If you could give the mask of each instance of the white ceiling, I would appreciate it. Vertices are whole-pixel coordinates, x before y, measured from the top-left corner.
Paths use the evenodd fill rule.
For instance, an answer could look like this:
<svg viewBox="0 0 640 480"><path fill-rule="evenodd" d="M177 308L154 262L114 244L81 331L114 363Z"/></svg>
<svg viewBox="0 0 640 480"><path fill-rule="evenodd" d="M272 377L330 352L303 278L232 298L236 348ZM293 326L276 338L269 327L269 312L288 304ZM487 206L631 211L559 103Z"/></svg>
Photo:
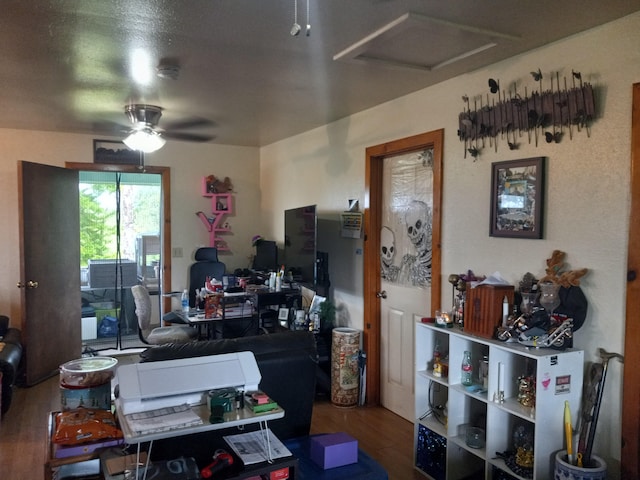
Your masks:
<svg viewBox="0 0 640 480"><path fill-rule="evenodd" d="M0 56L4 63L0 71L0 127L120 136L128 121L123 111L126 103L146 103L164 108L160 127L191 124L192 128L170 131L213 138L214 143L260 146L312 129L381 103L640 10L639 0L481 0L309 0L310 36L306 36L307 0L297 0L298 22L303 29L298 36L291 36L295 0L3 0L0 18ZM178 79L162 79L155 75L158 64L180 66ZM148 86L135 82L130 69L135 64L151 77ZM135 50L147 53L148 61L132 61Z"/></svg>

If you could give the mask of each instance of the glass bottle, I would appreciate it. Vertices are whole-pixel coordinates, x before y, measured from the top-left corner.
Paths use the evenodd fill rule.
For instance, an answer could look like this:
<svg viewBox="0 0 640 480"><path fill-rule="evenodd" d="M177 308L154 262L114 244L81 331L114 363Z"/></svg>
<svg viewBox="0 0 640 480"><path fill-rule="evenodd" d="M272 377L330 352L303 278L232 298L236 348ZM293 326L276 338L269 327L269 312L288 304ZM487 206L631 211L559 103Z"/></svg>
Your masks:
<svg viewBox="0 0 640 480"><path fill-rule="evenodd" d="M465 386L471 386L473 383L473 368L471 358L471 353L468 351L464 351L462 363L461 368L461 384Z"/></svg>

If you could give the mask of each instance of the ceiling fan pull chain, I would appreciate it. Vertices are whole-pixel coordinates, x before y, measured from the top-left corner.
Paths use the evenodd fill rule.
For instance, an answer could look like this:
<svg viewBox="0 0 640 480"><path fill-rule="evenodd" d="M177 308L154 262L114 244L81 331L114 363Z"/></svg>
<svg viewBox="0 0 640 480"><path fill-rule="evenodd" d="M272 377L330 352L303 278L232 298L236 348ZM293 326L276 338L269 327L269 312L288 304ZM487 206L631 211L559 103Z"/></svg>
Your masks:
<svg viewBox="0 0 640 480"><path fill-rule="evenodd" d="M306 3L307 10L307 14L306 31L306 35L307 37L310 36L311 27L310 22L310 17L309 0L307 0L307 5Z"/></svg>
<svg viewBox="0 0 640 480"><path fill-rule="evenodd" d="M297 36L300 32L301 28L297 21L298 20L297 1L298 0L293 0L294 2L294 22L292 27L290 33L293 36Z"/></svg>

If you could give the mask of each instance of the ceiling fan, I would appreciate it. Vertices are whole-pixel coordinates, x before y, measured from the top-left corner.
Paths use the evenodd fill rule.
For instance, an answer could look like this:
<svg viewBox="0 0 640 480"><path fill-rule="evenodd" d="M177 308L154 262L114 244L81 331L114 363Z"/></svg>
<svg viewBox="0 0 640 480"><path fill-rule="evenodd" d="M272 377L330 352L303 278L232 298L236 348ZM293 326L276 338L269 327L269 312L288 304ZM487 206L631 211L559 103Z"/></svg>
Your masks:
<svg viewBox="0 0 640 480"><path fill-rule="evenodd" d="M127 136L123 141L129 148L147 153L153 152L165 145L167 139L200 142L206 142L213 139L213 136L180 131L188 129L210 126L214 123L202 118L193 118L171 123L164 128L158 126L163 110L160 106L144 104L130 104L125 106L124 111L133 126L128 128Z"/></svg>

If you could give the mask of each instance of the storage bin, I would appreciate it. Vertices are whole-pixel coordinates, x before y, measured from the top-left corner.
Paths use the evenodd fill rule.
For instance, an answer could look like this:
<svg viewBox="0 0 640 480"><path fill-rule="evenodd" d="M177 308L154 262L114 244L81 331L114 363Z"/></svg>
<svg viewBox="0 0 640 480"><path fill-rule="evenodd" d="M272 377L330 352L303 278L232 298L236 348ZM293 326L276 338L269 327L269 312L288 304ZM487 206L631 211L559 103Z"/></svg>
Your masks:
<svg viewBox="0 0 640 480"><path fill-rule="evenodd" d="M503 306L505 295L509 303L509 312L511 311L514 301L514 286L510 285L480 285L473 288L467 283L465 292L464 327L464 331L470 334L486 338L493 338L497 327L502 324Z"/></svg>

